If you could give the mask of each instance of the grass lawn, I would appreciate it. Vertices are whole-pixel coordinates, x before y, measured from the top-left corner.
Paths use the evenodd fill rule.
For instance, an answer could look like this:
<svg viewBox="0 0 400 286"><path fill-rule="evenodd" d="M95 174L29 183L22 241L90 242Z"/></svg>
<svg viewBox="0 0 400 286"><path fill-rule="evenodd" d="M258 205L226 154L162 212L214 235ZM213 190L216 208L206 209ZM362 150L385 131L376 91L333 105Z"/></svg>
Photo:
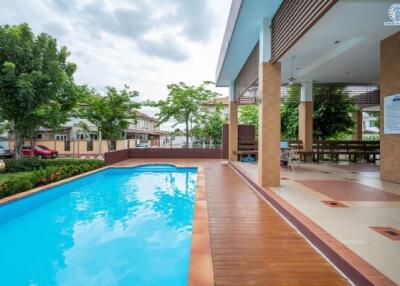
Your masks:
<svg viewBox="0 0 400 286"><path fill-rule="evenodd" d="M8 178L13 177L21 177L25 175L26 174L31 173L29 172L19 172L17 173L0 173L0 184L8 179Z"/></svg>

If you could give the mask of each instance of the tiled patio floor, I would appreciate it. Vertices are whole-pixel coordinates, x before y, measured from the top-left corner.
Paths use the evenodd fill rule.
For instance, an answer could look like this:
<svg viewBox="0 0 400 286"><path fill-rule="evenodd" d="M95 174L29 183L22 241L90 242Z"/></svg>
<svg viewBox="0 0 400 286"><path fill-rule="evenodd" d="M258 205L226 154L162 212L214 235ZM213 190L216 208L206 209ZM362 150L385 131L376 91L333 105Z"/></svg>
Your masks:
<svg viewBox="0 0 400 286"><path fill-rule="evenodd" d="M383 191L383 190L371 187L353 181L345 180L347 181L339 180L296 180L296 182L301 184L321 194L338 201L400 201L400 194L398 195Z"/></svg>
<svg viewBox="0 0 400 286"><path fill-rule="evenodd" d="M347 285L347 281L310 244L271 207L261 198L228 166L220 160L157 160L157 162L170 162L185 165L203 165L205 169L205 179L214 272L216 285ZM128 160L118 164L125 166L142 163L148 163L155 160Z"/></svg>
<svg viewBox="0 0 400 286"><path fill-rule="evenodd" d="M272 188L272 191L314 222L374 267L396 283L400 285L400 245L399 240L392 240L376 231L371 227L389 227L400 230L400 185L379 180L379 169L375 166L365 165L336 166L329 164L303 164L294 173L284 169L280 175L286 179L281 181L281 188ZM245 163L233 163L241 168L248 176L257 182L257 165ZM346 207L332 207L322 201L333 201L345 204Z"/></svg>

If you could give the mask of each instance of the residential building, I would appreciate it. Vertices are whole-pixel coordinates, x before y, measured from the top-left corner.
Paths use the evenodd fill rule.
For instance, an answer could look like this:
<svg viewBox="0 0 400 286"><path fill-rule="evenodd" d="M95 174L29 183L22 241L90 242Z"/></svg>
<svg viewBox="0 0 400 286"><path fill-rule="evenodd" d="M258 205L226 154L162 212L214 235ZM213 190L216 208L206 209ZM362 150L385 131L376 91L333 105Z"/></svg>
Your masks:
<svg viewBox="0 0 400 286"><path fill-rule="evenodd" d="M220 97L208 102L208 103L205 104L206 109L210 112L214 112L215 111L217 106L220 106L222 114L226 120L227 119L229 118L229 97L227 96L225 97Z"/></svg>

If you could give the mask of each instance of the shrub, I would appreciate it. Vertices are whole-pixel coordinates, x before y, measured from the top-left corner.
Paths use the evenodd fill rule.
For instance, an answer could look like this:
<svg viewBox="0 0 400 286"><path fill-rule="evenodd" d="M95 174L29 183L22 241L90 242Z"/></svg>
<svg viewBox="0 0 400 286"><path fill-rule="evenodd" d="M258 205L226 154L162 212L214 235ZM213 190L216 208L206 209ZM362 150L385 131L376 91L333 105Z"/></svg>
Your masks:
<svg viewBox="0 0 400 286"><path fill-rule="evenodd" d="M102 167L104 165L103 161L94 159L87 160L85 159L66 159L42 160L35 158L23 158L18 160L14 159L9 159L5 160L5 173L27 172L31 171L45 168L50 167L59 167L72 165L76 166L77 165L83 165L81 164L92 166L98 168Z"/></svg>
<svg viewBox="0 0 400 286"><path fill-rule="evenodd" d="M36 158L23 158L18 160L14 159L8 159L4 160L5 164L5 172L7 173L26 172L45 167L45 165L44 160L40 160Z"/></svg>
<svg viewBox="0 0 400 286"><path fill-rule="evenodd" d="M98 160L68 160L76 163L74 164L70 163L59 166L49 166L45 168L40 168L34 171L23 176L16 177L12 177L4 182L0 184L0 199L8 196L27 191L33 188L45 185L90 171L94 170L102 166L103 166L103 162Z"/></svg>

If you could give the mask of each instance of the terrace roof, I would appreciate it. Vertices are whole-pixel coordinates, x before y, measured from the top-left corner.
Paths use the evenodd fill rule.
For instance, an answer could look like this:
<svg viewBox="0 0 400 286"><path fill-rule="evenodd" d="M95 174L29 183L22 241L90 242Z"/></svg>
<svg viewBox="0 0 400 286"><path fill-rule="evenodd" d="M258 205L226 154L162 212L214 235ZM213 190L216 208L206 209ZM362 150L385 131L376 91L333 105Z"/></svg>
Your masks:
<svg viewBox="0 0 400 286"><path fill-rule="evenodd" d="M259 30L264 18L272 18L282 2L282 0L233 0L221 49L216 72L216 80L217 86L229 86L231 81L237 76L249 55L256 45L259 38Z"/></svg>

